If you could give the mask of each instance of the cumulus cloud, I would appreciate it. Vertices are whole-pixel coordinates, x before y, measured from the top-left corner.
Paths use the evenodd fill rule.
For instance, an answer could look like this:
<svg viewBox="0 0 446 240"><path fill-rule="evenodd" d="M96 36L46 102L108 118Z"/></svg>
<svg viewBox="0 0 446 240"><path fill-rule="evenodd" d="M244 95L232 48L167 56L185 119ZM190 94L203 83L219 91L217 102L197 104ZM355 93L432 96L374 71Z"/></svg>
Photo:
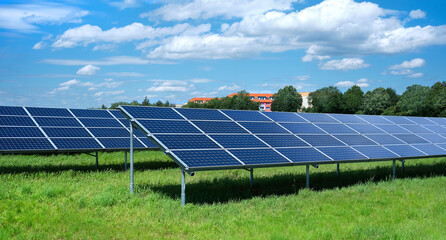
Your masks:
<svg viewBox="0 0 446 240"><path fill-rule="evenodd" d="M152 80L150 81L154 82L152 87L146 89L147 92L184 92L189 91L194 88L194 85L188 82L189 81L175 80Z"/></svg>
<svg viewBox="0 0 446 240"><path fill-rule="evenodd" d="M46 45L45 42L41 41L40 41L34 45L32 49L37 50L43 49L45 46Z"/></svg>
<svg viewBox="0 0 446 240"><path fill-rule="evenodd" d="M108 57L101 60L89 60L67 59L46 59L42 60L42 62L50 64L59 65L70 66L93 65L107 66L114 65L143 65L151 63L149 60L141 58L129 56L114 56L112 57Z"/></svg>
<svg viewBox="0 0 446 240"><path fill-rule="evenodd" d="M49 92L49 94L54 94L58 92L65 91L71 89L75 87L84 87L88 88L88 91L92 91L96 90L100 88L104 88L113 89L118 87L122 85L124 82L120 82L108 81L104 80L104 82L100 83L89 82L85 82L75 79L73 79L59 84L60 87L56 88Z"/></svg>
<svg viewBox="0 0 446 240"><path fill-rule="evenodd" d="M409 61L405 61L400 64L390 66L389 69L394 70L407 69L418 68L423 66L427 63L426 62L424 59L418 58L416 58Z"/></svg>
<svg viewBox="0 0 446 240"><path fill-rule="evenodd" d="M121 1L116 1L110 2L110 5L119 8L121 10L127 9L128 8L132 8L140 6L143 1L139 0L125 0Z"/></svg>
<svg viewBox="0 0 446 240"><path fill-rule="evenodd" d="M82 22L82 18L90 13L78 8L62 4L56 3L42 2L44 3L27 4L3 5L0 9L0 28L20 31L25 32L33 32L38 31L37 25L50 25L66 23L77 23Z"/></svg>
<svg viewBox="0 0 446 240"><path fill-rule="evenodd" d="M102 91L96 92L93 96L97 97L104 96L119 95L125 93L125 90L118 90L116 91Z"/></svg>
<svg viewBox="0 0 446 240"><path fill-rule="evenodd" d="M225 90L232 91L237 91L241 90L241 87L239 85L233 84L232 85L228 85L220 86L218 89L217 87L217 91L227 91Z"/></svg>
<svg viewBox="0 0 446 240"><path fill-rule="evenodd" d="M300 76L296 76L292 79L300 81L305 81L310 79L310 75L304 75Z"/></svg>
<svg viewBox="0 0 446 240"><path fill-rule="evenodd" d="M410 11L409 16L412 19L421 19L426 17L426 13L423 11L419 9L418 10L414 10Z"/></svg>
<svg viewBox="0 0 446 240"><path fill-rule="evenodd" d="M369 87L368 79L364 78L360 79L356 82L357 83L350 81L343 81L337 82L334 86L341 88L349 88L355 85L361 87Z"/></svg>
<svg viewBox="0 0 446 240"><path fill-rule="evenodd" d="M420 78L424 76L424 74L422 73L413 73L407 76L409 78Z"/></svg>
<svg viewBox="0 0 446 240"><path fill-rule="evenodd" d="M90 76L96 74L97 71L101 69L100 68L96 66L90 64L88 65L87 65L78 70L76 74L81 75L86 75Z"/></svg>
<svg viewBox="0 0 446 240"><path fill-rule="evenodd" d="M347 70L351 70L365 68L370 66L370 64L366 64L363 59L357 58L345 58L341 59L332 60L319 64L319 68L323 70L342 70L346 71Z"/></svg>

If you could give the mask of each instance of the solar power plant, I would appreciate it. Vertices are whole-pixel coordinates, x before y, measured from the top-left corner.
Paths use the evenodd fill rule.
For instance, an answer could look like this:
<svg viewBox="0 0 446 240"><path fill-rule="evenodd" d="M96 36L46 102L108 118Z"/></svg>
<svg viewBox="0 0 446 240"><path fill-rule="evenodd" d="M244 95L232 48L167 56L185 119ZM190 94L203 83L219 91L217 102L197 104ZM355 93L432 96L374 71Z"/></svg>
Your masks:
<svg viewBox="0 0 446 240"><path fill-rule="evenodd" d="M115 150L124 150L130 148L130 121L118 110L97 110L54 108L22 107L0 106L0 153L25 153L63 151L68 152L104 151ZM152 142L145 137L144 133L138 131L134 131L135 136L134 147L137 149L143 149L158 148Z"/></svg>
<svg viewBox="0 0 446 240"><path fill-rule="evenodd" d="M411 158L446 156L446 118L390 116L378 116L335 114L301 113L269 112L225 110L119 106L123 113L154 142L159 146L185 171L190 172L204 170L229 169L300 165L310 165L367 161L400 160Z"/></svg>

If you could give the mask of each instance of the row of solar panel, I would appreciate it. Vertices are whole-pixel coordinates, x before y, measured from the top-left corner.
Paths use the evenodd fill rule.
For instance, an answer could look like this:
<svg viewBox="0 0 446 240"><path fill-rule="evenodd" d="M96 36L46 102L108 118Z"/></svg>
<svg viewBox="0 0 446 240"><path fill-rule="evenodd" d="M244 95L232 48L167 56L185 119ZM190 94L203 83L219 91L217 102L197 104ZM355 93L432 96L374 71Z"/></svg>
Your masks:
<svg viewBox="0 0 446 240"><path fill-rule="evenodd" d="M114 118L125 119L125 117L120 111L116 110L110 110L106 111L102 110L86 109L76 109L54 108L24 107L26 108L20 107L0 106L0 115L5 116L29 116L28 113L34 117L44 116L59 117L67 117L71 118L72 116L83 118L107 118L112 119Z"/></svg>
<svg viewBox="0 0 446 240"><path fill-rule="evenodd" d="M441 125L446 126L446 118L424 117L408 117L386 116L360 115L332 114L300 113L276 112L243 111L231 110L224 110L196 109L178 108L180 109L162 108L153 108L147 107L132 112L132 117L136 119L179 119L198 120L227 121L231 120L238 121L256 121L271 122L269 121L282 122L304 123L308 122L315 123L360 123L367 124L371 123L376 124L412 124L435 125ZM125 106L129 111L139 107Z"/></svg>

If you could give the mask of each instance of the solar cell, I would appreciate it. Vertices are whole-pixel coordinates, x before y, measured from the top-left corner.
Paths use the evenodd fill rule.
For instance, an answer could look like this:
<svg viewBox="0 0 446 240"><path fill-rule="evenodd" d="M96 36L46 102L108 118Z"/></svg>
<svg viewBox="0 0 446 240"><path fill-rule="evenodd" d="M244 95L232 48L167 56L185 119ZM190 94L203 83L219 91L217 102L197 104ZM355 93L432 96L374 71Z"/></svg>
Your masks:
<svg viewBox="0 0 446 240"><path fill-rule="evenodd" d="M141 125L145 127L150 133L200 133L200 131L187 121L164 120L138 120Z"/></svg>
<svg viewBox="0 0 446 240"><path fill-rule="evenodd" d="M258 112L256 111L247 111L229 110L220 110L234 120L237 121L272 121L270 120Z"/></svg>
<svg viewBox="0 0 446 240"><path fill-rule="evenodd" d="M406 116L405 118L418 124L433 124L433 122L432 122L427 119L423 117L414 117Z"/></svg>
<svg viewBox="0 0 446 240"><path fill-rule="evenodd" d="M310 122L315 123L339 123L338 121L330 117L326 114L316 113L299 113L297 114Z"/></svg>
<svg viewBox="0 0 446 240"><path fill-rule="evenodd" d="M421 125L425 128L426 128L431 131L435 133L446 133L446 127L444 127L437 125ZM425 132L430 132L428 131L427 131Z"/></svg>
<svg viewBox="0 0 446 240"><path fill-rule="evenodd" d="M224 116L221 112L213 110L205 109L201 109L181 108L177 108L179 109L175 109L182 115L188 119L191 120L230 120L228 117Z"/></svg>
<svg viewBox="0 0 446 240"><path fill-rule="evenodd" d="M130 121L127 119L119 119L120 122L127 128L129 128L130 124Z"/></svg>
<svg viewBox="0 0 446 240"><path fill-rule="evenodd" d="M127 119L123 113L121 111L117 110L108 110L113 116L119 119L123 119L127 120Z"/></svg>
<svg viewBox="0 0 446 240"><path fill-rule="evenodd" d="M297 147L310 146L304 142L296 137L296 136L289 134L285 134L287 135L256 135L268 144L273 147Z"/></svg>
<svg viewBox="0 0 446 240"><path fill-rule="evenodd" d="M44 138L0 138L0 150L12 151L16 150L53 150L55 149L51 144L48 139Z"/></svg>
<svg viewBox="0 0 446 240"><path fill-rule="evenodd" d="M413 133L430 133L431 131L419 125L403 125L401 126Z"/></svg>
<svg viewBox="0 0 446 240"><path fill-rule="evenodd" d="M336 139L329 135L301 135L297 135L306 142L313 146L343 146L346 145Z"/></svg>
<svg viewBox="0 0 446 240"><path fill-rule="evenodd" d="M368 158L364 156L353 149L349 147L319 147L318 149L324 153L329 156L334 160L336 161L347 160L363 160Z"/></svg>
<svg viewBox="0 0 446 240"><path fill-rule="evenodd" d="M391 124L393 123L389 121L381 116L371 115L356 115L360 118L372 124Z"/></svg>
<svg viewBox="0 0 446 240"><path fill-rule="evenodd" d="M88 128L89 131L96 137L125 137L129 138L130 134L128 130L124 128Z"/></svg>
<svg viewBox="0 0 446 240"><path fill-rule="evenodd" d="M355 115L339 114L327 114L334 118L343 123L360 123L364 124L368 122L366 122Z"/></svg>
<svg viewBox="0 0 446 240"><path fill-rule="evenodd" d="M46 108L30 107L26 107L27 111L33 116L50 116L69 117L73 117L71 113L66 109L60 108Z"/></svg>
<svg viewBox="0 0 446 240"><path fill-rule="evenodd" d="M424 139L425 139L430 142L435 143L446 143L446 138L443 137L437 134L433 133L427 133L423 134L417 134Z"/></svg>
<svg viewBox="0 0 446 240"><path fill-rule="evenodd" d="M446 126L446 118L434 117L428 117L425 119L427 119L439 125L441 125Z"/></svg>
<svg viewBox="0 0 446 240"><path fill-rule="evenodd" d="M331 159L326 156L315 149L313 148L309 148L303 147L305 148L282 148L277 150L294 162L319 162L332 161Z"/></svg>
<svg viewBox="0 0 446 240"><path fill-rule="evenodd" d="M371 159L385 159L398 158L399 156L392 152L380 146L355 146L353 148L365 155Z"/></svg>
<svg viewBox="0 0 446 240"><path fill-rule="evenodd" d="M113 117L108 111L104 110L83 109L82 109L71 109L71 111L76 117L81 118L113 118Z"/></svg>
<svg viewBox="0 0 446 240"><path fill-rule="evenodd" d="M368 124L347 124L347 125L360 133L364 134L377 133L386 133L372 125Z"/></svg>
<svg viewBox="0 0 446 240"><path fill-rule="evenodd" d="M138 140L142 142L149 148L158 148L158 146L146 137L142 137L144 138L138 138Z"/></svg>
<svg viewBox="0 0 446 240"><path fill-rule="evenodd" d="M0 127L0 137L10 137L14 138L27 137L31 137L29 138L36 137L45 137L42 133L39 128L35 127Z"/></svg>
<svg viewBox="0 0 446 240"><path fill-rule="evenodd" d="M377 144L363 136L358 134L353 134L349 135L333 135L337 138L346 144L351 146L366 145L377 145Z"/></svg>
<svg viewBox="0 0 446 240"><path fill-rule="evenodd" d="M396 134L392 135L403 141L406 143L410 144L421 143L428 143L427 141L419 137L414 134Z"/></svg>
<svg viewBox="0 0 446 240"><path fill-rule="evenodd" d="M434 145L435 144L414 144L412 146L425 153L431 156L440 155L446 155L446 150Z"/></svg>
<svg viewBox="0 0 446 240"><path fill-rule="evenodd" d="M98 138L98 139L102 144L105 148L110 149L129 149L130 147L130 142L129 138ZM134 143L134 148L144 148L144 147L140 142L135 139L133 145ZM151 144L154 146L152 142Z"/></svg>
<svg viewBox="0 0 446 240"><path fill-rule="evenodd" d="M134 128L134 136L139 137L137 138L143 137L143 138L147 136L143 133L143 132L139 130ZM127 132L128 134L129 136L129 132Z"/></svg>
<svg viewBox="0 0 446 240"><path fill-rule="evenodd" d="M210 139L204 135L186 135L182 134L184 135L155 135L155 136L159 141L163 142L166 147L170 149L203 149L216 148L220 148L219 146Z"/></svg>
<svg viewBox="0 0 446 240"><path fill-rule="evenodd" d="M113 127L122 128L122 126L119 122L114 119L106 119L82 118L78 118L82 123L85 127Z"/></svg>
<svg viewBox="0 0 446 240"><path fill-rule="evenodd" d="M274 164L281 164L290 163L288 160L276 152L272 149L242 149L240 150L230 150L230 152L236 156L236 157L247 165L253 165Z"/></svg>
<svg viewBox="0 0 446 240"><path fill-rule="evenodd" d="M34 122L32 121L30 117L26 117L10 116L0 116L0 126L36 126Z"/></svg>
<svg viewBox="0 0 446 240"><path fill-rule="evenodd" d="M388 133L409 133L409 131L397 125L377 125L379 124L375 125L377 127ZM408 125L403 125L406 126Z"/></svg>
<svg viewBox="0 0 446 240"><path fill-rule="evenodd" d="M155 119L184 119L180 115L170 108L145 107L129 106L125 106L124 108L133 118L140 119L146 118Z"/></svg>
<svg viewBox="0 0 446 240"><path fill-rule="evenodd" d="M210 135L211 137L225 148L249 148L268 147L265 144L252 135Z"/></svg>
<svg viewBox="0 0 446 240"><path fill-rule="evenodd" d="M368 134L364 136L366 136L379 144L383 145L392 144L404 144L404 142L390 135L384 134Z"/></svg>
<svg viewBox="0 0 446 240"><path fill-rule="evenodd" d="M402 157L416 157L425 156L427 155L418 150L414 148L409 145L387 145L385 147L394 152Z"/></svg>
<svg viewBox="0 0 446 240"><path fill-rule="evenodd" d="M403 117L399 116L382 116L393 123L398 124L412 124L414 123L409 120Z"/></svg>
<svg viewBox="0 0 446 240"><path fill-rule="evenodd" d="M224 150L184 150L182 151L172 151L172 153L182 160L189 168L208 167L217 167L234 166L234 167L238 166L242 166L242 164Z"/></svg>
<svg viewBox="0 0 446 240"><path fill-rule="evenodd" d="M327 132L333 134L354 134L358 132L356 132L350 128L342 124L323 124L319 123L315 125L321 128Z"/></svg>
<svg viewBox="0 0 446 240"><path fill-rule="evenodd" d="M322 130L310 123L280 123L280 125L281 125L293 133L298 134L302 133L303 134L324 134L324 132Z"/></svg>
<svg viewBox="0 0 446 240"><path fill-rule="evenodd" d="M98 144L96 140L92 138L51 138L51 141L55 144L58 149L66 150L85 149L102 149L102 147Z"/></svg>
<svg viewBox="0 0 446 240"><path fill-rule="evenodd" d="M251 132L255 134L260 133L276 133L274 134L281 133L288 133L287 131L275 123L271 122L239 122L240 124Z"/></svg>
<svg viewBox="0 0 446 240"><path fill-rule="evenodd" d="M296 114L295 113L281 112L263 112L266 116L277 122L308 122Z"/></svg>
<svg viewBox="0 0 446 240"><path fill-rule="evenodd" d="M43 130L47 135L49 137L62 137L66 138L73 137L86 137L88 138L92 136L83 128L57 128L52 128L44 127Z"/></svg>
<svg viewBox="0 0 446 240"><path fill-rule="evenodd" d="M193 123L203 131L206 133L248 133L248 132L234 122L219 122L199 121L193 121Z"/></svg>
<svg viewBox="0 0 446 240"><path fill-rule="evenodd" d="M63 127L82 127L82 126L76 119L72 118L66 118L46 117L34 117L35 121L37 122L39 126L53 126L58 127L56 126Z"/></svg>
<svg viewBox="0 0 446 240"><path fill-rule="evenodd" d="M0 106L0 115L20 116L28 116L28 115L25 110L21 107L4 106Z"/></svg>

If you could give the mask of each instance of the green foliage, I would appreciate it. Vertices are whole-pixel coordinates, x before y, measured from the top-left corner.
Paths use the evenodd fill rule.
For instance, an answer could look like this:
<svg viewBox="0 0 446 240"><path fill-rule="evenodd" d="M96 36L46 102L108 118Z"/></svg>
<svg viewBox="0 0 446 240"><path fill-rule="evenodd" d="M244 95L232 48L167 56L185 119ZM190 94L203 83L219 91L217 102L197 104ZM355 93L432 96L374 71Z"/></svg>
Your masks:
<svg viewBox="0 0 446 240"><path fill-rule="evenodd" d="M142 102L141 105L142 106L150 106L150 102L148 98L147 99L147 95Z"/></svg>
<svg viewBox="0 0 446 240"><path fill-rule="evenodd" d="M381 115L387 108L391 106L391 104L390 97L385 88L380 87L382 88L377 88L372 91L368 91L364 96L362 107L362 110L364 114L376 115Z"/></svg>
<svg viewBox="0 0 446 240"><path fill-rule="evenodd" d="M140 104L138 101L134 100L131 102L126 102L124 101L112 103L109 109L116 109L119 105L123 105L142 106L150 106L167 107L173 107L174 105L175 104L170 104L168 100L164 103L160 100L158 100L155 104L151 104L148 98L146 96L145 98ZM105 107L104 104L103 107Z"/></svg>
<svg viewBox="0 0 446 240"><path fill-rule="evenodd" d="M334 113L338 113L342 112L342 94L337 87L326 87L315 91L309 94L309 101L311 101L312 107L307 110L313 112Z"/></svg>
<svg viewBox="0 0 446 240"><path fill-rule="evenodd" d="M446 111L446 81L442 81L444 82L438 82L433 85L430 90L428 94L426 99L429 110L428 112L429 116L440 116L445 117Z"/></svg>
<svg viewBox="0 0 446 240"><path fill-rule="evenodd" d="M364 94L364 93L359 86L355 85L348 89L342 96L342 105L343 113L352 114L357 112L360 110Z"/></svg>
<svg viewBox="0 0 446 240"><path fill-rule="evenodd" d="M394 106L397 105L398 102L400 97L396 92L394 89L390 88L386 88L386 93L389 95L390 99L390 106Z"/></svg>
<svg viewBox="0 0 446 240"><path fill-rule="evenodd" d="M103 104L102 103L101 109L107 109L105 105Z"/></svg>
<svg viewBox="0 0 446 240"><path fill-rule="evenodd" d="M271 108L272 111L294 112L296 112L301 108L302 104L302 97L293 86L285 86L285 87L281 89L280 88L278 92L273 95L274 100L272 101Z"/></svg>
<svg viewBox="0 0 446 240"><path fill-rule="evenodd" d="M417 116L424 116L429 115L429 108L428 95L430 91L429 87L418 85L413 85L408 87L402 95L398 104L402 115Z"/></svg>
<svg viewBox="0 0 446 240"><path fill-rule="evenodd" d="M251 101L250 97L248 92L242 90L236 94L231 97L214 98L205 103L201 103L189 102L182 107L187 108L203 108L220 109L224 109L247 110L258 110L259 107L257 102Z"/></svg>

